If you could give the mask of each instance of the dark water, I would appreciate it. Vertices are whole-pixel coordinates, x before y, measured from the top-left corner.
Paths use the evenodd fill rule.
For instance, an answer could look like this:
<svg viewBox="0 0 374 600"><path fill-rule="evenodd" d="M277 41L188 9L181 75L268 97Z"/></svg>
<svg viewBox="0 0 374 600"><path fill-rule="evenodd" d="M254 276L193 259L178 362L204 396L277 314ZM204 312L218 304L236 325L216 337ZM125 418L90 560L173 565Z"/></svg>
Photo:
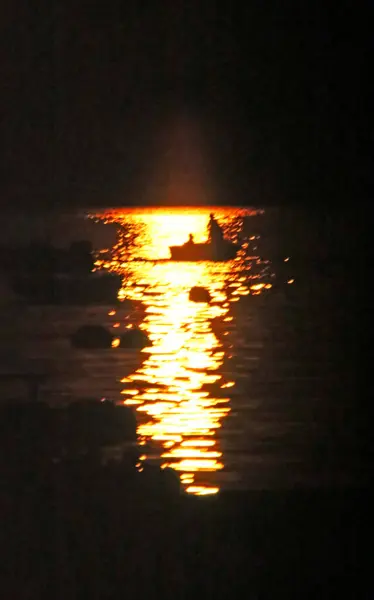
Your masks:
<svg viewBox="0 0 374 600"><path fill-rule="evenodd" d="M123 273L120 305L83 308L30 307L4 290L1 309L1 344L2 373L23 368L48 371L51 376L41 390L41 397L52 403L66 402L82 396L105 397L133 406L137 413L139 442L144 448L143 461L157 461L176 469L186 489L193 494L214 493L221 489L288 489L300 486L341 486L362 483L367 477L360 455L361 416L357 393L355 362L357 351L357 305L355 279L355 238L346 221L311 212L271 210L264 213L230 208L216 209L217 217L225 226L227 235L243 244L237 260L227 263L174 263L168 260L168 245L183 243L191 230L197 242L205 240L208 209L107 210L106 217L121 222L122 229L111 255L102 255L96 265ZM92 352L72 350L67 336L83 323L100 323L119 333L126 327L138 326L146 330L152 343L141 352L116 349ZM187 293L194 284L208 288L213 299L210 305L190 303ZM14 397L23 393L18 384L2 381L2 397Z"/></svg>

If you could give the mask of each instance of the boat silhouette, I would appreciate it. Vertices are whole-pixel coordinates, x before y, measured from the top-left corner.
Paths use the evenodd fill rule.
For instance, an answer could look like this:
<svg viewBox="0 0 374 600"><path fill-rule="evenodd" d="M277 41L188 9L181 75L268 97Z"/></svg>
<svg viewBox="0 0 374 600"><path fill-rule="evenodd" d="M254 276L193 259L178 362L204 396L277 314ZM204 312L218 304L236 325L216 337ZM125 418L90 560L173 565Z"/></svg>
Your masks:
<svg viewBox="0 0 374 600"><path fill-rule="evenodd" d="M189 241L181 246L169 246L172 261L189 261L193 262L202 261L226 261L234 259L240 247L240 246L225 239L223 239L218 243L211 242L201 243L196 243Z"/></svg>

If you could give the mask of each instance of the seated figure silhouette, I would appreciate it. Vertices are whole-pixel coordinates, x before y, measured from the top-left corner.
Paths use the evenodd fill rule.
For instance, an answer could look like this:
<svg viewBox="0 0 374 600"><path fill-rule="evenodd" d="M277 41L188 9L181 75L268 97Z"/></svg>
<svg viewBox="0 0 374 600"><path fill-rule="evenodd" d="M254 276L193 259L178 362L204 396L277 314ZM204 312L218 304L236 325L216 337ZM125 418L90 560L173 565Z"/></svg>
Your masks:
<svg viewBox="0 0 374 600"><path fill-rule="evenodd" d="M208 227L208 238L211 243L218 244L222 242L224 238L223 232L220 225L218 223L213 213L211 213L210 216Z"/></svg>

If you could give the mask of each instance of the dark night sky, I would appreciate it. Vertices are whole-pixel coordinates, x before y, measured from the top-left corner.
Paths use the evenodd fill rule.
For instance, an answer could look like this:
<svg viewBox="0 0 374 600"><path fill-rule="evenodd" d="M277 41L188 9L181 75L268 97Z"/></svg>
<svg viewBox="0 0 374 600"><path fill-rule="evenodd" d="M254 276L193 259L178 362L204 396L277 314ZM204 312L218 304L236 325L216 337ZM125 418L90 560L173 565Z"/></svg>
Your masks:
<svg viewBox="0 0 374 600"><path fill-rule="evenodd" d="M145 173L157 154L158 134L171 117L186 114L200 126L223 201L230 203L332 202L364 196L369 179L369 142L372 132L369 120L370 38L372 16L364 3L342 2L332 11L332 2L260 2L226 3L185 1L141 2L132 0L98 3L87 0L69 0L59 4L50 0L29 3L1 4L1 133L2 147L0 191L5 204L31 206L133 202L142 197Z"/></svg>

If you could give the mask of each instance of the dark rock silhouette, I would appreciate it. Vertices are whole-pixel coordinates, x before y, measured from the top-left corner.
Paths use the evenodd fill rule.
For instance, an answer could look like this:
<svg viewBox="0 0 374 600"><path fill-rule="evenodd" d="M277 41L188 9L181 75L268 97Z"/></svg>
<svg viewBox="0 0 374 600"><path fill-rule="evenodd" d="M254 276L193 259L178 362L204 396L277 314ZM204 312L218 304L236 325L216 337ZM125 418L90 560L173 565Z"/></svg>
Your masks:
<svg viewBox="0 0 374 600"><path fill-rule="evenodd" d="M117 405L107 400L80 399L64 408L52 408L42 402L8 402L0 409L0 444L2 459L8 464L48 464L85 457L95 461L100 466L103 448L127 444L128 459L125 463L134 467L139 453L136 445L136 421L134 413L130 407Z"/></svg>
<svg viewBox="0 0 374 600"><path fill-rule="evenodd" d="M197 589L208 589L215 598L240 597L243 589L254 590L253 597L276 597L299 598L310 588L316 598L338 597L342 584L347 592L344 597L357 597L357 589L371 589L367 556L367 520L362 517L363 498L367 498L369 490L304 490L245 492L223 492L213 498L198 499L186 494L178 494L178 475L170 470L144 464L142 472L135 470L135 455L126 454L126 459L103 466L98 448L109 439L114 443L123 423L136 435L128 407L119 407L108 403L82 399L74 408L53 409L39 403L11 405L0 408L0 506L2 518L0 545L2 556L1 584L9 598L37 598L41 600L60 597L117 599L131 596L173 598L193 596Z"/></svg>
<svg viewBox="0 0 374 600"><path fill-rule="evenodd" d="M120 348L133 348L140 349L145 347L151 343L148 336L143 330L135 328L125 330L127 331L120 336Z"/></svg>
<svg viewBox="0 0 374 600"><path fill-rule="evenodd" d="M189 293L189 299L194 302L201 303L209 303L211 300L211 296L209 291L205 288L201 286L196 286L192 287Z"/></svg>
<svg viewBox="0 0 374 600"><path fill-rule="evenodd" d="M122 280L121 276L111 273L81 275L80 273L65 275L59 275L40 272L36 274L17 276L13 278L11 283L13 291L25 297L28 302L36 304L79 305L95 304L110 303L108 304L116 303L118 299L118 289L120 288Z"/></svg>
<svg viewBox="0 0 374 600"><path fill-rule="evenodd" d="M90 273L94 266L93 252L92 243L88 240L82 240L80 241L72 242L68 250L65 254L65 264L61 265L64 267L64 271L68 271L76 273Z"/></svg>
<svg viewBox="0 0 374 600"><path fill-rule="evenodd" d="M71 336L71 342L74 347L84 349L105 349L111 347L114 336L106 328L99 325L83 325ZM120 347L126 349L141 349L150 344L149 338L145 332L140 329L135 328L129 329L120 336Z"/></svg>
<svg viewBox="0 0 374 600"><path fill-rule="evenodd" d="M16 440L18 445L21 445L23 441L27 441L34 450L43 442L47 443L50 437L53 433L54 424L53 419L54 415L46 403L38 402L10 402L5 404L1 409L0 430L0 436L2 440Z"/></svg>
<svg viewBox="0 0 374 600"><path fill-rule="evenodd" d="M136 442L136 420L133 412L128 406L118 406L107 400L98 401L89 399L83 399L71 404L66 411L67 419L67 441L74 439L81 446L104 446L120 444L122 442Z"/></svg>
<svg viewBox="0 0 374 600"><path fill-rule="evenodd" d="M26 274L42 274L51 276L60 273L68 274L73 273L87 274L91 272L94 266L93 252L92 243L88 240L82 240L71 243L68 248L58 248L43 240L36 240L27 245L21 246L4 246L0 247L0 267L5 271L9 273Z"/></svg>
<svg viewBox="0 0 374 600"><path fill-rule="evenodd" d="M151 486L152 491L160 490L158 491L180 494L182 491L181 482L179 477L175 470L171 468L161 468L157 465L144 464L143 480L143 484Z"/></svg>
<svg viewBox="0 0 374 600"><path fill-rule="evenodd" d="M107 329L99 325L83 325L71 336L71 342L74 347L84 349L105 349L111 347L113 336Z"/></svg>

